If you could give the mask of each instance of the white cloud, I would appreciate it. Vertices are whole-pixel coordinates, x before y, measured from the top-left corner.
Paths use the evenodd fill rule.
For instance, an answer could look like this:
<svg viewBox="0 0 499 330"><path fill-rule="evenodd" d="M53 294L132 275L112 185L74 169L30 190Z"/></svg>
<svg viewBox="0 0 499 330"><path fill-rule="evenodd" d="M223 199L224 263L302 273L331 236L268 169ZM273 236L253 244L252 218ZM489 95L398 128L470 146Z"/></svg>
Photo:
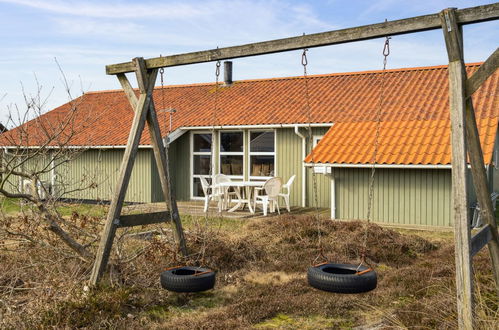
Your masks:
<svg viewBox="0 0 499 330"><path fill-rule="evenodd" d="M192 18L204 15L203 10L197 6L185 4L181 2L168 4L160 2L152 3L145 2L132 4L128 3L116 2L110 4L99 2L67 1L54 0L50 1L36 0L0 0L0 2L9 3L25 6L47 11L58 14L79 16L109 18L130 18L161 17L167 19Z"/></svg>

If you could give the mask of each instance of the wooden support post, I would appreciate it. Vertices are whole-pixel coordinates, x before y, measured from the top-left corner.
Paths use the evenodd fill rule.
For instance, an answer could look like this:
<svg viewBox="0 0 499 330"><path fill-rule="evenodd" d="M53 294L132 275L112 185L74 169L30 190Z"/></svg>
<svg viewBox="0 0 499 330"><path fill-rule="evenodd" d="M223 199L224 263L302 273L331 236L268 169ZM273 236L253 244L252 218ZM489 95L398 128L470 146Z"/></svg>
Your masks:
<svg viewBox="0 0 499 330"><path fill-rule="evenodd" d="M440 13L442 26L449 60L449 84L451 131L452 155L452 172L453 212L455 235L456 285L457 300L458 322L460 329L473 329L473 288L472 284L471 241L468 205L466 172L467 164L465 117L466 83L466 76L462 50L463 49L461 28L457 25L454 9L446 9Z"/></svg>
<svg viewBox="0 0 499 330"><path fill-rule="evenodd" d="M151 137L159 173L161 178L161 182L167 205L172 203L172 199L170 196L168 183L166 179L166 161L164 155L159 128L155 111L152 98L152 94L158 71L158 69L146 70L143 58L136 58L133 61L141 96L137 99L125 75L117 75L124 88L127 96L135 112L128 140L120 170L119 176L114 194L111 201L110 207L96 257L90 280L90 285L96 285L105 269L109 258L116 230L120 223L120 217L133 166L135 161L140 139L147 120ZM173 217L176 227L175 236L182 252L186 254L185 242L175 202L175 207L170 207L170 213L176 212L177 215Z"/></svg>
<svg viewBox="0 0 499 330"><path fill-rule="evenodd" d="M487 245L489 250L491 260L492 270L495 281L497 295L499 298L499 238L496 220L489 187L484 160L479 138L479 133L477 127L474 109L471 96L466 101L466 115L465 115L468 150L468 154L470 162L474 186L478 202L480 206L480 213L483 220L491 229L492 238L489 240Z"/></svg>
<svg viewBox="0 0 499 330"><path fill-rule="evenodd" d="M466 139L474 186L480 208L481 216L485 223L489 225L491 229L492 239L487 243L491 259L491 263L496 286L496 292L499 298L499 237L494 212L494 208L491 201L487 175L476 120L475 113L471 96L481 85L491 75L496 71L499 65L499 51L497 48L494 52L468 80L461 48L461 57L459 60L463 69L463 79L466 89L466 108L465 113ZM461 40L463 35L460 35Z"/></svg>
<svg viewBox="0 0 499 330"><path fill-rule="evenodd" d="M181 222L175 197L168 177L169 173L169 164L168 157L163 146L159 126L153 101L151 104L147 118L148 126L157 166L163 193L167 206L170 211L171 216L174 227L174 239L178 246L179 250L184 256L187 255L187 250ZM130 103L133 108L138 101L133 89L124 73L119 73L117 77ZM138 66L145 70L145 65L144 61L141 57L138 61Z"/></svg>
<svg viewBox="0 0 499 330"><path fill-rule="evenodd" d="M153 101L152 99L146 119L153 148L161 184L162 189L166 204L170 211L172 222L175 228L173 232L175 241L180 252L185 256L187 255L187 250L181 222L176 201L169 180L169 171L167 157L161 136L160 129ZM143 57L135 59L141 73L144 77L147 71ZM142 88L144 88L139 85L142 94Z"/></svg>

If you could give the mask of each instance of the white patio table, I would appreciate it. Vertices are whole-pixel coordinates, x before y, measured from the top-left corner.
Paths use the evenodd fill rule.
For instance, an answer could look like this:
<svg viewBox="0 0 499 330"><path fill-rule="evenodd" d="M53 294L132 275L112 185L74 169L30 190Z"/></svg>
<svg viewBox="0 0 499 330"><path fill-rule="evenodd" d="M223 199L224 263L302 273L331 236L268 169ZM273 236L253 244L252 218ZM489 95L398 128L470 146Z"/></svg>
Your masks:
<svg viewBox="0 0 499 330"><path fill-rule="evenodd" d="M247 204L249 209L252 214L256 213L251 204L252 189L256 187L263 187L266 181L231 181L229 182L222 182L216 186L223 187L234 187L234 189L238 198L237 203L235 206L228 210L228 212L233 212L239 208L244 204ZM241 188L245 188L245 199L242 198L241 192Z"/></svg>

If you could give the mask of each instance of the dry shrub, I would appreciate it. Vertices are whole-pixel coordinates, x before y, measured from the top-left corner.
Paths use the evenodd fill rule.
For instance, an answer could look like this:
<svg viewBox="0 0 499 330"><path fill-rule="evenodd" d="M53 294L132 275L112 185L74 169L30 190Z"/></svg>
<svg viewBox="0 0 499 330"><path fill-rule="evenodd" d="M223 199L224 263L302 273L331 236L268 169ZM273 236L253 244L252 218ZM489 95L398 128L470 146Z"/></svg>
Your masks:
<svg viewBox="0 0 499 330"><path fill-rule="evenodd" d="M378 278L378 289L362 295L342 295L323 292L311 288L306 284L305 272L318 253L318 238L321 237L323 251L331 261L358 263L365 227L363 222L340 222L324 220L319 223L313 216L287 216L250 220L237 230L216 227L216 220L209 220L212 225L188 227L186 233L191 256L185 259L175 253L170 234L162 235L153 234L138 236L130 232L118 239L110 267L102 286L88 292L82 290L92 267L47 247L35 247L25 242L22 250L0 255L0 261L7 266L7 272L0 272L1 300L0 310L5 316L0 326L15 328L51 327L60 328L82 327L87 328L189 328L220 329L249 328L259 324L263 327L285 320L287 329L301 327L305 319L312 322L310 328L335 328L356 326L446 328L455 328L454 262L452 242L442 242L436 245L418 236L401 234L393 230L370 224L368 235L368 260L377 266ZM195 264L211 267L218 272L216 290L195 294L178 294L160 289L159 274L165 268L181 264ZM475 259L475 268L481 275L476 279L480 286L480 303L476 314L481 317L479 327L497 323L498 309L486 253L482 252ZM73 221L84 221L77 216Z"/></svg>

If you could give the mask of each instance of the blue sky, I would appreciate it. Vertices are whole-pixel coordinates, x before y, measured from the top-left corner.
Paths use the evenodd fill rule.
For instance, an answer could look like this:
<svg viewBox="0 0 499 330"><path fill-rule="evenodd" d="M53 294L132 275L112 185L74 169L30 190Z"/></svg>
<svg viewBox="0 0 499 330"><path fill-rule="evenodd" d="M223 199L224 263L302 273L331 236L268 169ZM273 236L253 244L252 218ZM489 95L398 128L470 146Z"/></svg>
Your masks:
<svg viewBox="0 0 499 330"><path fill-rule="evenodd" d="M374 23L433 13L448 7L464 8L490 3L495 1L399 0L356 0L302 1L280 0L223 1L219 0L189 1L122 1L0 0L2 55L0 59L0 122L5 122L8 112L17 108L21 111L26 108L22 92L33 95L37 92L36 81L41 85L45 111L68 101L68 96L64 89L63 79L55 59L61 67L71 87L71 94L74 98L83 92L119 88L116 77L105 75L105 65L128 61L134 57L141 56L146 58L235 45L313 33ZM310 49L309 56L309 74L381 69L383 40L374 40ZM387 64L390 68L446 64L447 59L441 30L394 37L391 42L391 54ZM284 53L234 60L234 80L301 75L300 51ZM484 61L497 47L499 21L465 26L465 57L468 62ZM214 62L166 69L165 81L169 84L179 84L214 81Z"/></svg>

